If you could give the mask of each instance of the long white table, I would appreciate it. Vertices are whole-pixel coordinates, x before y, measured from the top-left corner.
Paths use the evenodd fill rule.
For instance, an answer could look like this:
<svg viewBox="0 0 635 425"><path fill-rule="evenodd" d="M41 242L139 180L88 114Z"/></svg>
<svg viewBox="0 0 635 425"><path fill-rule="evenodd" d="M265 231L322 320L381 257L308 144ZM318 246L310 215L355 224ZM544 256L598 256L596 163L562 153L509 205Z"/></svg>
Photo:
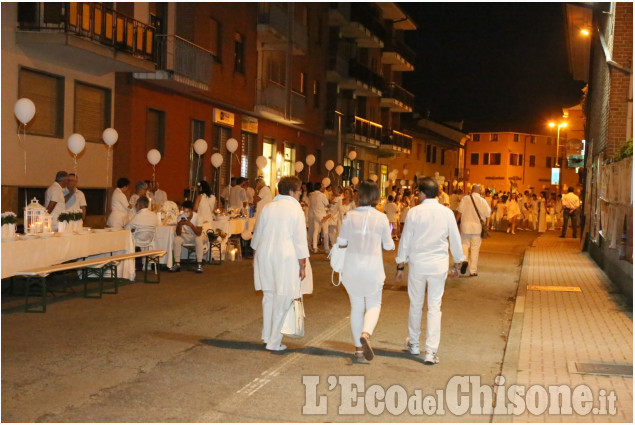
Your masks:
<svg viewBox="0 0 635 425"><path fill-rule="evenodd" d="M175 235L175 225L168 225L166 226L158 226L156 229L156 236L151 249L156 249L165 250L166 254L161 258L160 263L172 268L173 262L173 243ZM224 232L229 236L236 234L240 234L245 230L252 232L255 224L255 218L240 218L228 220L217 220L211 223L211 230L219 229ZM224 257L227 238L221 242L221 256ZM181 255L182 259L186 258L186 254L184 251Z"/></svg>
<svg viewBox="0 0 635 425"><path fill-rule="evenodd" d="M134 252L134 243L130 230L120 230L120 231L97 233L90 233L82 235L64 236L54 236L47 238L39 238L1 243L1 279L13 276L18 272L35 268L49 266L80 258L94 257L101 255L121 254ZM133 259L120 263L117 276L131 280L135 279L135 268Z"/></svg>

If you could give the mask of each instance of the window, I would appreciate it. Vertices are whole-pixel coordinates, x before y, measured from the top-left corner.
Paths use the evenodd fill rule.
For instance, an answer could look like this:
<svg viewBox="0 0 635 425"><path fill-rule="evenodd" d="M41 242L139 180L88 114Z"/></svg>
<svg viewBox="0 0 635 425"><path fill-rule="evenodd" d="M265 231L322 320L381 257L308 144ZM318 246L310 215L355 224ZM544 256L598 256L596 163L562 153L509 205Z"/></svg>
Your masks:
<svg viewBox="0 0 635 425"><path fill-rule="evenodd" d="M152 149L157 149L163 157L164 154L165 140L165 113L166 112L149 108L147 111L146 124L146 152Z"/></svg>
<svg viewBox="0 0 635 425"><path fill-rule="evenodd" d="M306 95L306 75L304 72L300 72L295 75L292 88L294 92L304 95Z"/></svg>
<svg viewBox="0 0 635 425"><path fill-rule="evenodd" d="M417 160L420 160L421 152L422 148L421 143L417 143L417 149L416 154Z"/></svg>
<svg viewBox="0 0 635 425"><path fill-rule="evenodd" d="M318 109L319 108L320 98L320 88L318 80L314 80L313 85L313 104L314 108Z"/></svg>
<svg viewBox="0 0 635 425"><path fill-rule="evenodd" d="M282 176L295 176L295 170L294 166L295 162L295 148L293 145L289 145L285 143L284 150L284 164L282 172Z"/></svg>
<svg viewBox="0 0 635 425"><path fill-rule="evenodd" d="M285 85L285 62L283 57L277 51L267 52L271 54L268 59L268 79L273 82L277 83L281 85Z"/></svg>
<svg viewBox="0 0 635 425"><path fill-rule="evenodd" d="M500 165L501 163L501 154L499 153L491 153L490 156L490 165Z"/></svg>
<svg viewBox="0 0 635 425"><path fill-rule="evenodd" d="M107 128L111 127L111 90L100 87L77 82L75 83L74 132L81 134L85 137L86 141L100 143L102 140L102 132Z"/></svg>
<svg viewBox="0 0 635 425"><path fill-rule="evenodd" d="M427 144L426 147L426 162L431 162L432 154L432 146L429 144Z"/></svg>
<svg viewBox="0 0 635 425"><path fill-rule="evenodd" d="M479 154L477 153L472 153L471 156L471 165L478 165L479 163Z"/></svg>
<svg viewBox="0 0 635 425"><path fill-rule="evenodd" d="M510 153L510 165L517 166L521 166L522 164L523 159L523 155L521 154Z"/></svg>
<svg viewBox="0 0 635 425"><path fill-rule="evenodd" d="M535 159L536 159L535 155L530 155L529 158L529 167L535 167Z"/></svg>
<svg viewBox="0 0 635 425"><path fill-rule="evenodd" d="M210 18L209 21L209 50L214 54L214 58L217 63L222 63L222 25L215 18Z"/></svg>
<svg viewBox="0 0 635 425"><path fill-rule="evenodd" d="M275 191L276 178L275 173L276 153L276 149L275 140L268 137L264 137L263 146L263 155L268 159L267 166L263 170L263 176L266 183L272 191Z"/></svg>
<svg viewBox="0 0 635 425"><path fill-rule="evenodd" d="M438 147L434 146L432 148L432 163L436 163L437 148Z"/></svg>
<svg viewBox="0 0 635 425"><path fill-rule="evenodd" d="M249 179L253 182L258 174L255 165L256 149L257 139L256 141L257 136L253 134L245 132L242 132L241 149L241 176Z"/></svg>
<svg viewBox="0 0 635 425"><path fill-rule="evenodd" d="M234 73L244 74L244 41L243 36L239 33L235 33L234 52L235 57L234 58Z"/></svg>
<svg viewBox="0 0 635 425"><path fill-rule="evenodd" d="M472 140L476 142L480 141L480 134L474 134Z"/></svg>
<svg viewBox="0 0 635 425"><path fill-rule="evenodd" d="M519 142L519 134L514 134L513 139L514 142Z"/></svg>
<svg viewBox="0 0 635 425"><path fill-rule="evenodd" d="M441 165L445 165L445 149L442 149L441 152Z"/></svg>
<svg viewBox="0 0 635 425"><path fill-rule="evenodd" d="M489 153L484 153L483 156L483 165L489 165Z"/></svg>
<svg viewBox="0 0 635 425"><path fill-rule="evenodd" d="M490 141L498 141L498 135L497 133L494 133L490 134Z"/></svg>
<svg viewBox="0 0 635 425"><path fill-rule="evenodd" d="M530 141L531 144L536 144L536 136L531 136Z"/></svg>
<svg viewBox="0 0 635 425"><path fill-rule="evenodd" d="M18 98L29 98L35 104L36 114L32 120L28 123L27 130L28 134L33 134L60 138L63 137L64 85L64 78L23 68L20 67L18 85Z"/></svg>

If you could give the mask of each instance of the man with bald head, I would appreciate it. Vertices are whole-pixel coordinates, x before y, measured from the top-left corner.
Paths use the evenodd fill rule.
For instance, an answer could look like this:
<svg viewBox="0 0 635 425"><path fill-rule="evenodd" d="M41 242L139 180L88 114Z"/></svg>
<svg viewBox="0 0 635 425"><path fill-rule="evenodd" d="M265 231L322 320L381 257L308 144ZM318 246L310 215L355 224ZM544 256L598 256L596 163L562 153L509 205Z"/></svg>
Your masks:
<svg viewBox="0 0 635 425"><path fill-rule="evenodd" d="M486 221L491 214L491 210L486 200L481 196L482 190L481 185L474 184L470 194L462 198L457 211L457 221L460 220L460 227L462 247L464 256L469 259L469 270L470 276L477 276L477 270L479 254L481 243L481 233L482 227L481 220Z"/></svg>

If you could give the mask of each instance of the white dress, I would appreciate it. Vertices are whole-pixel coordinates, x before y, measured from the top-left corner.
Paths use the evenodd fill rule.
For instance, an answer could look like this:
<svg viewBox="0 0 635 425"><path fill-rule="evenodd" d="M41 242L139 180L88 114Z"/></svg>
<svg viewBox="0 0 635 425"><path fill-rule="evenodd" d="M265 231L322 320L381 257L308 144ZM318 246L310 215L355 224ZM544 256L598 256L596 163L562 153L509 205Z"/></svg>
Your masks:
<svg viewBox="0 0 635 425"><path fill-rule="evenodd" d="M130 219L131 210L128 207L129 203L127 198L120 188L116 188L112 194L111 205L111 212L107 221L107 226L112 228L119 229L123 229Z"/></svg>
<svg viewBox="0 0 635 425"><path fill-rule="evenodd" d="M214 216L213 212L215 208L216 199L214 195L209 196L203 193L200 196L197 214L198 214L199 220L204 231L208 230L212 227L211 224L214 220ZM210 223L206 226L205 223Z"/></svg>
<svg viewBox="0 0 635 425"><path fill-rule="evenodd" d="M342 246L347 245L342 276L342 281L348 293L352 296L368 296L376 293L383 287L385 276L382 248L386 250L394 250L395 246L391 236L390 226L386 215L369 206L364 206L348 212L343 222L338 239L338 244Z"/></svg>
<svg viewBox="0 0 635 425"><path fill-rule="evenodd" d="M304 215L299 202L291 196L277 195L271 202L264 206L252 238L251 245L256 251L254 259L254 284L256 290L273 291L277 294L292 297L298 296L300 287L299 270L299 264L298 260L306 258L308 263L309 254ZM304 293L312 293L312 281L308 284L309 273L302 283ZM305 286L311 288L305 290Z"/></svg>

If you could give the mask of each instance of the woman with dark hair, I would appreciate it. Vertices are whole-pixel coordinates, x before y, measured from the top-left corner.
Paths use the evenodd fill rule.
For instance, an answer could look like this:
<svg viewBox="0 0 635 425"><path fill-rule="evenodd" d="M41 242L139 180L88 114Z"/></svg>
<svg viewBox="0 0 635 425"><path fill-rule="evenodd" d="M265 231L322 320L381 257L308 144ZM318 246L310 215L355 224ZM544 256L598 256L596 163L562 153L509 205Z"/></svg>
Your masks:
<svg viewBox="0 0 635 425"><path fill-rule="evenodd" d="M211 187L207 181L201 180L196 184L199 194L195 200L194 209L198 216L198 221L203 229L205 231L211 228L211 224L214 219L214 213L216 199L212 192Z"/></svg>
<svg viewBox="0 0 635 425"><path fill-rule="evenodd" d="M250 246L255 250L253 267L255 290L263 290L263 320L262 339L269 351L284 351L287 347L282 342L282 329L285 317L294 299L300 297L301 293L312 293L312 279L307 261L309 256L305 223L305 218L298 200L301 192L301 181L297 177L288 176L280 179L278 186L279 195L265 205L259 217Z"/></svg>
<svg viewBox="0 0 635 425"><path fill-rule="evenodd" d="M111 212L107 220L107 226L118 230L121 230L128 222L132 213L129 203L127 194L129 189L130 181L128 178L122 177L117 180L117 188L113 191L111 199Z"/></svg>
<svg viewBox="0 0 635 425"><path fill-rule="evenodd" d="M382 290L385 278L383 263L382 248L386 250L393 250L395 246L390 233L390 228L387 216L374 208L379 201L380 193L378 186L371 182L362 182L357 189L357 199L359 207L347 213L343 221L337 242L340 248L347 248L342 273L342 281L348 293L351 305L351 326L356 358L364 357L368 360L372 360L374 355L370 342L370 338L378 321L381 306Z"/></svg>

